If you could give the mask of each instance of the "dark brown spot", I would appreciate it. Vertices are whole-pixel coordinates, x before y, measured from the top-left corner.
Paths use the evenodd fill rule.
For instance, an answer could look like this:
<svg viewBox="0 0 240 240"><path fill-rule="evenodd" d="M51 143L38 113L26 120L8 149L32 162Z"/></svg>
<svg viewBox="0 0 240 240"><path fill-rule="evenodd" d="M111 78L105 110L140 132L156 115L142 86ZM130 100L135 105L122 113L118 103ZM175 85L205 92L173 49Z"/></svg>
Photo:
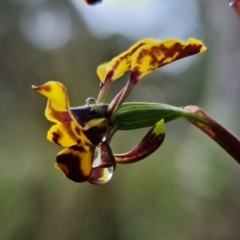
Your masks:
<svg viewBox="0 0 240 240"><path fill-rule="evenodd" d="M60 122L69 123L73 120L72 119L68 111L57 111L52 107L51 102L50 100L48 103L48 107L51 111L51 113L52 117L60 121Z"/></svg>
<svg viewBox="0 0 240 240"><path fill-rule="evenodd" d="M51 91L51 86L47 85L44 85L41 87L44 91L49 92Z"/></svg>
<svg viewBox="0 0 240 240"><path fill-rule="evenodd" d="M139 70L139 67L136 67L132 70L131 75L131 79L130 79L132 83L137 83L141 74Z"/></svg>
<svg viewBox="0 0 240 240"><path fill-rule="evenodd" d="M164 61L166 57L173 57L176 52L180 51L180 50L182 46L178 43L177 43L172 46L173 47L168 48L162 44L158 46L153 46L152 48L148 49L143 49L140 53L137 59L137 63L140 64L141 64L144 57L146 56L150 56L151 60L150 64L153 65L159 65L159 61L157 57L160 55L164 55L163 59Z"/></svg>
<svg viewBox="0 0 240 240"><path fill-rule="evenodd" d="M67 111L62 112L56 111L54 109L54 113L53 116L61 122L68 123L69 123L73 120L72 119L70 115Z"/></svg>
<svg viewBox="0 0 240 240"><path fill-rule="evenodd" d="M52 135L52 141L55 143L60 145L59 142L59 140L61 136L59 133L53 132Z"/></svg>
<svg viewBox="0 0 240 240"><path fill-rule="evenodd" d="M142 42L140 43L134 48L129 52L125 52L127 53L125 54L119 58L118 62L117 60L113 67L113 69L117 69L118 65L125 59L128 59L129 56L132 56L133 53L142 46L146 44L145 42ZM127 62L127 65L130 66L130 62Z"/></svg>
<svg viewBox="0 0 240 240"><path fill-rule="evenodd" d="M75 130L79 136L81 134L81 130L77 127L75 127Z"/></svg>
<svg viewBox="0 0 240 240"><path fill-rule="evenodd" d="M57 163L64 165L68 170L68 175L62 168L62 170L68 178L75 182L84 182L88 180L89 176L84 176L80 168L80 165L81 159L79 156L69 153L65 153L67 154L64 154L57 156L57 160L56 158Z"/></svg>
<svg viewBox="0 0 240 240"><path fill-rule="evenodd" d="M81 152L86 152L86 151L83 146L75 145L73 146L71 146L70 149Z"/></svg>
<svg viewBox="0 0 240 240"><path fill-rule="evenodd" d="M163 66L171 62L173 62L179 59L196 54L200 52L202 45L190 44L186 46L182 45L178 42L173 45L174 46L168 47L167 47L163 44L162 44L158 46L153 46L152 48L148 49L144 49L140 52L138 58L137 57L137 62L140 66L142 63L142 61L145 56L150 56L151 59L150 64L148 71L152 71L159 67ZM159 56L162 55L164 56L159 60L158 61L158 56ZM172 58L170 61L166 59L168 58ZM173 55L177 54L175 57Z"/></svg>
<svg viewBox="0 0 240 240"><path fill-rule="evenodd" d="M176 59L180 59L185 57L188 56L196 54L200 52L202 47L202 45L190 44L192 45L189 45L180 52L179 53L177 57L176 58Z"/></svg>
<svg viewBox="0 0 240 240"><path fill-rule="evenodd" d="M107 84L107 82L111 82L112 80L112 78L114 74L114 70L112 70L108 72L105 78L104 84Z"/></svg>

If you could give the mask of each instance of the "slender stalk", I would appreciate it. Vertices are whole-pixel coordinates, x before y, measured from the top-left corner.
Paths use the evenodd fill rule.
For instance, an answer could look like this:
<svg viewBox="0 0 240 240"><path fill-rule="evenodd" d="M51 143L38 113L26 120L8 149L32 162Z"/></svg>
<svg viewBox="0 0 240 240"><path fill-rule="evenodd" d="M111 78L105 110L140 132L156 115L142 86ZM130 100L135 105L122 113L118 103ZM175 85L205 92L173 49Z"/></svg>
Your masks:
<svg viewBox="0 0 240 240"><path fill-rule="evenodd" d="M104 102L105 99L108 92L110 86L112 82L111 78L107 78L103 84L102 82L102 86L101 84L99 94L97 98L97 102L100 103Z"/></svg>
<svg viewBox="0 0 240 240"><path fill-rule="evenodd" d="M211 138L219 145L229 154L240 164L240 140L235 136L227 130L203 111L203 110L196 106L186 106L184 109L192 113L196 114L207 121L207 124L203 124L193 119L189 120L190 122L201 130Z"/></svg>
<svg viewBox="0 0 240 240"><path fill-rule="evenodd" d="M116 95L109 105L108 110L108 115L111 116L113 111L121 97L125 90L125 87L123 87L120 92Z"/></svg>
<svg viewBox="0 0 240 240"><path fill-rule="evenodd" d="M130 81L132 80L130 79L127 84L123 89L111 103L110 103L108 111L109 111L110 118L110 122L113 122L118 111L122 104L126 99L129 95L132 90L136 84L138 82L134 81Z"/></svg>

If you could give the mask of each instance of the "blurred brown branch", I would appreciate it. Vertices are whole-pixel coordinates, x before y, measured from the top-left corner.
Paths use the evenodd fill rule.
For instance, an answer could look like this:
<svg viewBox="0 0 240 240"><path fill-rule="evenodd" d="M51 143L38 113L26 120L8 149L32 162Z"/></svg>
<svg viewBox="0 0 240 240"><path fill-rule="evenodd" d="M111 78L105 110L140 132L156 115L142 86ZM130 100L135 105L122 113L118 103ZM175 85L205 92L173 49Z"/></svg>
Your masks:
<svg viewBox="0 0 240 240"><path fill-rule="evenodd" d="M197 114L202 117L208 122L208 126L201 124L197 122L189 121L201 130L211 138L217 143L227 152L240 164L240 140L227 130L218 123L203 111L203 110L196 106L187 106L183 109L189 110L187 111Z"/></svg>
<svg viewBox="0 0 240 240"><path fill-rule="evenodd" d="M240 18L240 0L229 0L229 6L231 6L235 11Z"/></svg>

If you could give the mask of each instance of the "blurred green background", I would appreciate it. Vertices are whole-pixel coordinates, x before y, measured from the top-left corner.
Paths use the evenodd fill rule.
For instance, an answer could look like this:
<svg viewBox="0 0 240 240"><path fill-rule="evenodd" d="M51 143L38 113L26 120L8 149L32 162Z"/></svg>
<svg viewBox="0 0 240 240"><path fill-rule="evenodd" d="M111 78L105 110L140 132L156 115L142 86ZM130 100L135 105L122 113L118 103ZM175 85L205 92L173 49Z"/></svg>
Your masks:
<svg viewBox="0 0 240 240"><path fill-rule="evenodd" d="M211 1L177 0L168 1L158 0L106 0L100 5L88 6L80 0L0 0L0 106L1 110L0 161L1 166L0 183L0 239L7 240L57 239L62 240L129 239L206 240L240 240L240 167L235 161L210 139L183 119L166 124L166 138L161 148L145 160L135 164L118 166L111 181L103 186L95 186L87 183L79 184L70 181L58 170L54 168L55 156L62 148L46 141L46 133L51 125L44 117L46 99L30 89L32 85L40 85L49 80L60 80L67 88L72 106L84 105L86 97L97 97L99 84L96 72L96 67L126 49L141 38L150 37L161 39L176 37L186 40L190 37L200 38L209 49L206 53L177 62L154 72L143 79L134 90L127 101L139 101L160 102L178 106L198 105L231 131L240 137L240 93L240 21L226 0ZM135 131L118 132L111 143L115 152L124 152L130 150L144 135L148 130L143 129ZM108 103L126 82L126 77L113 84L107 99Z"/></svg>

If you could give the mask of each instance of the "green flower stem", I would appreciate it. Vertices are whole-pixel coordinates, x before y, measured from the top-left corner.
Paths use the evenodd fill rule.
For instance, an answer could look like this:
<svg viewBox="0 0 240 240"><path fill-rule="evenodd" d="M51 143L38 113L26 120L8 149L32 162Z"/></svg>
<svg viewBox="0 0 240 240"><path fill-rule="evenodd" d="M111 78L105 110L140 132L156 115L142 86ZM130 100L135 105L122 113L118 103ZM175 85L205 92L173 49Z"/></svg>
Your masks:
<svg viewBox="0 0 240 240"><path fill-rule="evenodd" d="M190 121L201 123L207 125L208 123L204 118L195 113L193 113L182 108L159 103L129 102L131 103L123 103L118 110L115 117L114 124L116 128L115 130L128 130L142 128L152 126L156 124L159 120L164 119L164 123L174 120L178 118L184 118ZM109 106L106 104L94 104L90 106L96 112L96 116L108 118L109 116Z"/></svg>
<svg viewBox="0 0 240 240"><path fill-rule="evenodd" d="M188 119L189 121L201 130L211 138L219 145L230 155L240 164L240 140L235 136L223 127L217 122L204 112L203 110L196 106L186 106L184 109L199 116L207 121L207 124L202 124L197 121L193 119Z"/></svg>
<svg viewBox="0 0 240 240"><path fill-rule="evenodd" d="M126 130L137 129L152 126L163 118L165 123L179 118L183 118L187 120L193 124L205 133L223 148L227 152L240 164L240 140L222 126L203 111L203 110L196 106L189 106L182 108L172 106L164 104L156 103L150 103L133 102L129 103L123 103L118 110L115 117L114 122L114 128L109 136L111 138L115 131L120 130ZM92 105L92 108L96 111L102 116L109 116L107 110L107 105Z"/></svg>

